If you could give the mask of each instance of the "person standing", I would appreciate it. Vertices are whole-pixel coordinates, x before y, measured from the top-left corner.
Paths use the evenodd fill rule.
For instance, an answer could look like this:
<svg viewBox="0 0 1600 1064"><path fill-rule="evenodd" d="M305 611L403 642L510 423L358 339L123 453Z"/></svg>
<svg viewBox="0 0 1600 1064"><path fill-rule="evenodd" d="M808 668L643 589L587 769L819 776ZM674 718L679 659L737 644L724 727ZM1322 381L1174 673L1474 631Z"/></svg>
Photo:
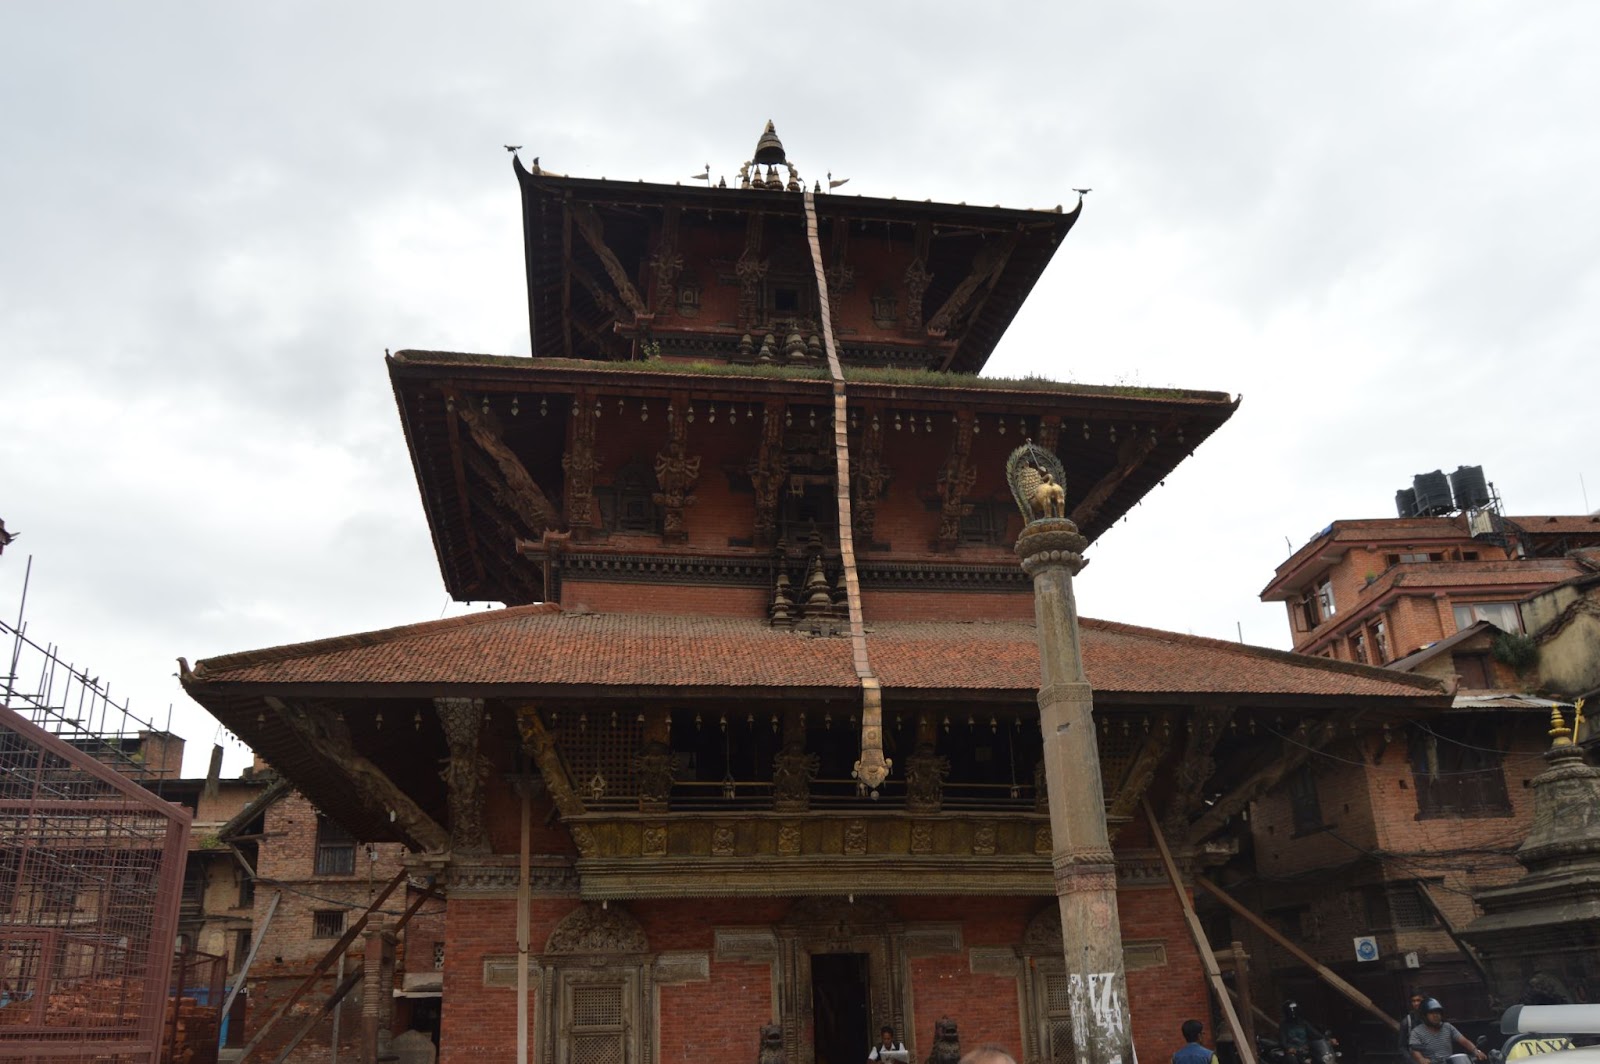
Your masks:
<svg viewBox="0 0 1600 1064"><path fill-rule="evenodd" d="M1429 998L1422 1003L1423 1022L1412 1029L1409 1045L1410 1055L1415 1064L1444 1064L1458 1046L1479 1061L1487 1060L1486 1054L1470 1042L1452 1025L1444 1021L1443 1007L1437 999Z"/></svg>
<svg viewBox="0 0 1600 1064"><path fill-rule="evenodd" d="M1190 1019L1181 1024L1181 1032L1186 1044L1174 1053L1171 1058L1172 1064L1217 1064L1217 1058L1214 1052L1199 1042L1204 1026L1200 1020Z"/></svg>
<svg viewBox="0 0 1600 1064"><path fill-rule="evenodd" d="M1401 1019L1398 1034L1398 1046L1403 1057L1409 1058L1410 1050L1410 1036L1413 1029L1424 1021L1421 1009L1426 996L1414 990L1409 999L1409 1009Z"/></svg>

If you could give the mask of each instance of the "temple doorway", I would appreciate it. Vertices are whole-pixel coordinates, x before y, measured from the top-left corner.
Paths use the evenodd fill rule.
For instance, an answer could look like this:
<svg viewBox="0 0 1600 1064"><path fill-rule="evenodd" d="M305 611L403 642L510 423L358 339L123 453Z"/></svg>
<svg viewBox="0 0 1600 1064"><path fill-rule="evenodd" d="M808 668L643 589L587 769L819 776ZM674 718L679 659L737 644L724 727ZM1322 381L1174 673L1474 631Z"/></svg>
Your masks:
<svg viewBox="0 0 1600 1064"><path fill-rule="evenodd" d="M829 953L811 955L815 1064L863 1064L874 1041L870 1028L869 1005L868 956L864 953Z"/></svg>

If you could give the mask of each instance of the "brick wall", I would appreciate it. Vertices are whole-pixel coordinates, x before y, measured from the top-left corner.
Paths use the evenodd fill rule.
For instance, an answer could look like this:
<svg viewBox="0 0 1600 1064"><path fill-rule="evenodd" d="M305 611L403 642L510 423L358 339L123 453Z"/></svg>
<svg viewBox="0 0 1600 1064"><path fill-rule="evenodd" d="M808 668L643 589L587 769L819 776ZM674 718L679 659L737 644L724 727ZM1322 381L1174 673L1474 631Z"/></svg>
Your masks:
<svg viewBox="0 0 1600 1064"><path fill-rule="evenodd" d="M636 901L627 906L648 935L651 951L684 950L713 954L709 980L660 987L657 1025L661 1063L747 1064L754 1054L759 1026L775 1019L770 965L715 961L713 928L771 926L790 908L786 900L741 899L720 901ZM459 898L448 906L441 1064L474 1064L481 1059L508 1059L515 1047L515 989L483 986L484 957L515 953L516 908L513 900ZM1157 1056L1179 1043L1178 1028L1190 1016L1209 1021L1209 1007L1200 965L1179 908L1169 890L1120 891L1119 903L1125 938L1163 941L1167 965L1134 972L1128 977L1135 1042ZM964 1046L994 1041L1021 1055L1022 1041L1018 977L975 973L966 952L913 958L909 962L913 1008L902 1035L920 1059L928 1050L934 1021L947 1014L958 1021ZM1053 903L1052 899L1005 897L967 898L907 897L890 901L902 921L958 921L966 948L1016 945L1033 914ZM533 951L539 953L553 928L576 904L569 900L536 899L531 905ZM537 1021L537 1007L530 1005L531 1024Z"/></svg>
<svg viewBox="0 0 1600 1064"><path fill-rule="evenodd" d="M1411 726L1397 722L1386 743L1381 734L1368 734L1331 745L1310 761L1326 830L1296 836L1288 787L1283 785L1251 806L1250 823L1258 882L1241 887L1238 899L1264 912L1306 907L1305 926L1294 938L1326 964L1350 961L1353 937L1376 933L1385 957L1415 951L1438 962L1458 963L1459 953L1443 929L1413 930L1373 927L1364 890L1394 883L1434 880L1433 894L1452 923L1463 926L1476 916L1470 893L1517 879L1522 870L1511 855L1531 826L1532 792L1527 782L1542 769L1546 722L1536 714L1504 714L1496 732L1505 746L1502 768L1511 815L1420 817L1409 743ZM1275 967L1292 967L1293 959L1264 943L1255 944Z"/></svg>

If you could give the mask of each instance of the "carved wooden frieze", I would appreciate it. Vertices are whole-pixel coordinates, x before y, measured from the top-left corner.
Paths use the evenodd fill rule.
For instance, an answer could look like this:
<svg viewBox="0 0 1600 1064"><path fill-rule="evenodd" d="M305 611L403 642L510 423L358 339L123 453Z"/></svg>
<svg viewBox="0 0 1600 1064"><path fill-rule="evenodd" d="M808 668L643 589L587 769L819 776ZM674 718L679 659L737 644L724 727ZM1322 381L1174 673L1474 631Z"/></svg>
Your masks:
<svg viewBox="0 0 1600 1064"><path fill-rule="evenodd" d="M656 454L655 469L659 490L651 498L662 509L664 542L681 543L687 539L684 511L698 500L692 492L699 478L701 457L687 454L687 420L684 415L685 401L675 397L668 409L669 440L666 452Z"/></svg>
<svg viewBox="0 0 1600 1064"><path fill-rule="evenodd" d="M647 743L634 760L634 768L638 787L638 804L641 812L662 812L667 810L674 779L672 752L665 743L656 741Z"/></svg>
<svg viewBox="0 0 1600 1064"><path fill-rule="evenodd" d="M732 824L720 823L713 826L711 836L711 855L717 857L724 857L733 856L736 851L736 833Z"/></svg>
<svg viewBox="0 0 1600 1064"><path fill-rule="evenodd" d="M435 698L434 704L444 730L449 750L441 776L447 787L452 851L458 854L480 854L489 852L490 846L484 814L484 787L492 770L492 763L478 751L484 713L484 700L469 698Z"/></svg>
<svg viewBox="0 0 1600 1064"><path fill-rule="evenodd" d="M765 322L765 312L762 303L762 291L769 264L761 255L764 214L752 210L747 218L745 240L742 252L734 265L734 271L740 290L738 309L738 327L742 329L754 328Z"/></svg>
<svg viewBox="0 0 1600 1064"><path fill-rule="evenodd" d="M846 823L844 828L843 851L845 855L860 855L867 853L868 841L867 826L865 820L851 820Z"/></svg>
<svg viewBox="0 0 1600 1064"><path fill-rule="evenodd" d="M820 768L820 757L806 752L803 720L799 711L791 708L785 712L783 719L783 744L774 759L773 780L773 796L774 808L780 811L793 812L806 811L810 805L810 787Z"/></svg>
<svg viewBox="0 0 1600 1064"><path fill-rule="evenodd" d="M924 221L917 225L914 241L914 255L904 274L905 312L905 331L913 334L922 332L924 320L924 296L934 277L928 269L928 254L931 237L931 226Z"/></svg>
<svg viewBox="0 0 1600 1064"><path fill-rule="evenodd" d="M788 474L788 461L783 448L784 422L784 404L780 401L769 401L765 405L762 417L762 434L756 458L748 468L755 496L753 540L757 548L769 548L775 544L777 536L777 513L780 494Z"/></svg>
<svg viewBox="0 0 1600 1064"><path fill-rule="evenodd" d="M855 535L863 548L870 546L873 541L878 504L890 479L890 472L883 459L884 427L878 410L874 408L865 413L859 444L851 458L853 495L852 512Z"/></svg>
<svg viewBox="0 0 1600 1064"><path fill-rule="evenodd" d="M654 310L659 315L675 309L678 302L677 281L683 270L684 259L678 248L678 230L681 211L679 207L669 206L664 210L661 234L655 251L649 262L654 282Z"/></svg>
<svg viewBox="0 0 1600 1064"><path fill-rule="evenodd" d="M633 916L620 904L590 903L581 904L559 922L547 940L544 953L550 955L646 953L649 949L647 936Z"/></svg>
<svg viewBox="0 0 1600 1064"><path fill-rule="evenodd" d="M937 813L943 808L943 783L949 774L950 764L948 759L935 753L933 745L929 743L920 745L905 760L906 784L906 809L915 813Z"/></svg>
<svg viewBox="0 0 1600 1064"><path fill-rule="evenodd" d="M568 524L580 540L594 525L594 497L595 477L601 462L601 456L595 449L597 423L600 416L598 406L587 393L580 393L574 401L568 446L560 461L565 474L565 499Z"/></svg>
<svg viewBox="0 0 1600 1064"><path fill-rule="evenodd" d="M959 415L955 434L944 468L937 481L937 491L941 501L940 520L936 547L942 551L951 551L960 541L962 519L971 514L974 506L966 501L977 478L977 467L970 461L975 421L970 411Z"/></svg>
<svg viewBox="0 0 1600 1064"><path fill-rule="evenodd" d="M792 822L786 822L778 825L776 845L777 853L783 856L798 856L802 849L802 836L800 824Z"/></svg>

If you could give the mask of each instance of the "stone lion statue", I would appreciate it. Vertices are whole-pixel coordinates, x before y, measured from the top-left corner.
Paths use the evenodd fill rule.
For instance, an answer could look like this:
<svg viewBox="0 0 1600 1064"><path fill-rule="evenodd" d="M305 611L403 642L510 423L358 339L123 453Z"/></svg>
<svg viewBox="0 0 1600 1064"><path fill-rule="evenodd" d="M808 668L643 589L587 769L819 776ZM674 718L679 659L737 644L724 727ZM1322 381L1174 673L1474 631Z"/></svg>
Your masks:
<svg viewBox="0 0 1600 1064"><path fill-rule="evenodd" d="M776 1023L761 1026L758 1064L785 1064L785 1058L782 1027Z"/></svg>
<svg viewBox="0 0 1600 1064"><path fill-rule="evenodd" d="M959 1064L961 1053L957 1022L948 1017L941 1017L934 1025L933 1045L926 1064Z"/></svg>

